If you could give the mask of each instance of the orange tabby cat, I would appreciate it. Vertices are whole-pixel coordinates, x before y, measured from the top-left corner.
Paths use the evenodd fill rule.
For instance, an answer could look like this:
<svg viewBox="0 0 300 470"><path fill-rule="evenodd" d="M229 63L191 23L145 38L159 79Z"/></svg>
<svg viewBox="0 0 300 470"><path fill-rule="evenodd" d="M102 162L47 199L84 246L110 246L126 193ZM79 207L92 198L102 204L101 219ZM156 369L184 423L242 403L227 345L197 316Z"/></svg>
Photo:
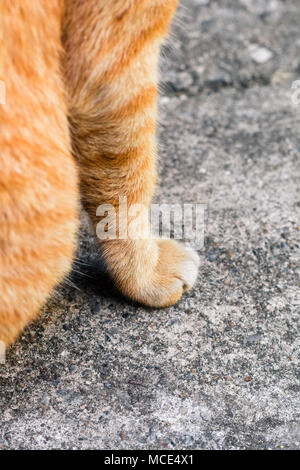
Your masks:
<svg viewBox="0 0 300 470"><path fill-rule="evenodd" d="M167 31L178 0L0 0L0 79L6 87L6 103L0 106L0 340L8 345L13 342L27 323L33 319L53 289L64 277L71 267L78 225L79 196L95 227L99 220L95 213L99 204L110 203L119 211L119 195L127 197L128 204L141 203L149 207L155 186L156 175L155 140L157 85L157 65L160 45ZM112 278L124 295L143 304L158 307L172 305L193 285L197 274L198 258L194 252L172 241L152 239L150 235L148 239L99 240L99 245Z"/></svg>

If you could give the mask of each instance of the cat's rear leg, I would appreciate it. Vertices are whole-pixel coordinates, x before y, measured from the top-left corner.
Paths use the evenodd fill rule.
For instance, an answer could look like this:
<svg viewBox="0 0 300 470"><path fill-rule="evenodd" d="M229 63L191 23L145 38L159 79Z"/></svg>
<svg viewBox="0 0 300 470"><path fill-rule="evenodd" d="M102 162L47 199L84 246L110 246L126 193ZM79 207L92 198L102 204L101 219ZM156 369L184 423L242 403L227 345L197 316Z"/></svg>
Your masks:
<svg viewBox="0 0 300 470"><path fill-rule="evenodd" d="M96 216L97 206L110 203L119 214L119 197L126 197L128 206L141 204L149 208L156 183L156 145L155 140L157 85L157 66L160 44L167 32L171 18L177 5L177 0L89 0L82 2L65 1L67 6L64 22L64 44L66 51L65 71L70 97L70 111L74 149L79 163L82 201L96 227L100 219ZM197 254L173 241L154 240L149 233L149 223L147 219L134 232L135 239L100 240L101 247L111 275L120 290L130 298L148 305L161 307L173 304L179 299L184 291L192 287L197 276L198 260ZM135 215L128 216L128 226L138 221ZM136 232L140 229L142 233L140 237Z"/></svg>
<svg viewBox="0 0 300 470"><path fill-rule="evenodd" d="M1 46L0 77L6 87L6 104L0 104L0 315L0 340L8 345L13 342L27 323L34 318L54 287L70 269L74 249L77 224L77 178L75 165L71 155L64 92L59 70L61 2L54 0L50 2L39 2L25 0L21 2L2 2L1 19L5 41Z"/></svg>

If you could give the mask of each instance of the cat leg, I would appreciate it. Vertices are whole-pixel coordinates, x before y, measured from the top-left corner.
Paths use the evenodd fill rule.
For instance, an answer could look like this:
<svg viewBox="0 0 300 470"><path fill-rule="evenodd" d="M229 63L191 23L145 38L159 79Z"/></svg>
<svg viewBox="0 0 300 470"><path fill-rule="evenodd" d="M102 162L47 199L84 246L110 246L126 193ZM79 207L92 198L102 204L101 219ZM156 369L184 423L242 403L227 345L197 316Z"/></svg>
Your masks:
<svg viewBox="0 0 300 470"><path fill-rule="evenodd" d="M77 172L71 151L64 93L60 72L60 36L61 2L56 0L49 2L22 0L22 2L1 2L1 31L5 40L0 46L0 78L6 89L5 103L0 105L0 294L0 344L8 345L14 341L25 326L34 318L54 287L70 269L74 250L78 205Z"/></svg>
<svg viewBox="0 0 300 470"><path fill-rule="evenodd" d="M67 86L69 90L71 127L74 153L79 163L81 193L83 204L96 228L100 219L96 213L98 205L112 204L119 216L119 197L126 197L128 206L139 204L149 208L156 183L156 143L157 69L160 45L166 34L177 3L175 0L89 0L78 2L67 0L63 29L63 41L66 53L64 66ZM184 291L189 290L196 280L198 265L198 254L174 241L154 239L149 232L149 221L128 213L128 224L133 230L135 237L113 240L99 240L110 274L119 289L129 298L147 305L161 307L171 305L179 299Z"/></svg>

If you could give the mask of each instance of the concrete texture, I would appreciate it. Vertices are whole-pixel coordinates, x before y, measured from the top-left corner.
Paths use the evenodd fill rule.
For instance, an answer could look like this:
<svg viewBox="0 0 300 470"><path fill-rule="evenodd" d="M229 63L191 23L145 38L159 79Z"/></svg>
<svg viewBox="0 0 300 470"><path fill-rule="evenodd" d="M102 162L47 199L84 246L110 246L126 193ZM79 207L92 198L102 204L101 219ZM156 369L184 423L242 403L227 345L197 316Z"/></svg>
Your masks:
<svg viewBox="0 0 300 470"><path fill-rule="evenodd" d="M171 49L161 65L166 83L162 90L160 137L161 146L159 202L195 202L208 204L208 212L204 248L200 251L201 263L199 279L195 289L175 306L165 310L148 309L126 302L114 289L104 273L94 242L83 225L77 264L71 277L46 306L40 320L31 325L12 349L0 371L0 448L8 449L296 449L300 446L299 401L299 274L300 196L299 192L300 108L291 103L291 83L300 77L300 12L297 0L186 0L180 11Z"/></svg>

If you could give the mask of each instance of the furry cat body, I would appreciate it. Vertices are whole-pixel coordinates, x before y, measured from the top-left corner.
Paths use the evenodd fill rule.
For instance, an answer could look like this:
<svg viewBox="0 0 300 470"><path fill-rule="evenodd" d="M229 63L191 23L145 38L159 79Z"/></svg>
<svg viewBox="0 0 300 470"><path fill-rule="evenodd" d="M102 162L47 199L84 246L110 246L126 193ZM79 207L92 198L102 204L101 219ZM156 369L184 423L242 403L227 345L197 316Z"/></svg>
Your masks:
<svg viewBox="0 0 300 470"><path fill-rule="evenodd" d="M0 340L8 345L14 341L27 323L33 319L54 288L70 270L75 249L78 224L78 208L80 198L95 227L99 220L95 212L100 204L111 203L118 210L119 195L126 196L129 204L139 203L150 206L156 182L156 130L157 66L160 45L166 35L178 0L0 0L0 78L6 86L6 104L0 106ZM196 254L173 241L153 239L150 235L148 239L99 241L99 246L113 280L125 296L147 305L162 307L174 304L196 279L198 259Z"/></svg>

